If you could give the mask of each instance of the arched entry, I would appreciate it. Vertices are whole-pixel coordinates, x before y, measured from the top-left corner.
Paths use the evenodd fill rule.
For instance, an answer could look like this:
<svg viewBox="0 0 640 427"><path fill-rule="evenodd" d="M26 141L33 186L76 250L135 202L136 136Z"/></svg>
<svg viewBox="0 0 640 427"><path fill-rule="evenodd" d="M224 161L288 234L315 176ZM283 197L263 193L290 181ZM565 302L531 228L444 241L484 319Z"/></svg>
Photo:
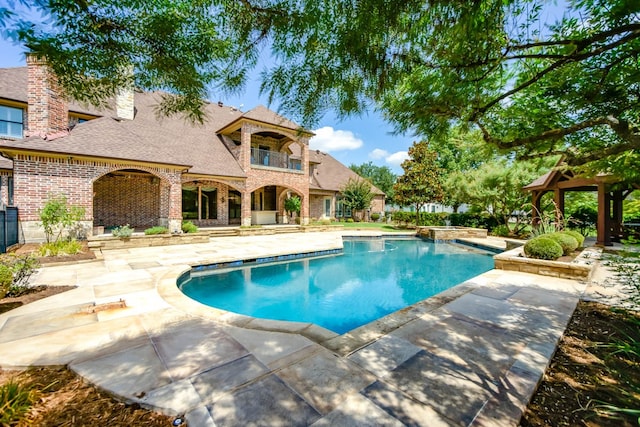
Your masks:
<svg viewBox="0 0 640 427"><path fill-rule="evenodd" d="M277 187L272 185L258 188L251 193L251 224L263 225L276 224L278 211L277 202Z"/></svg>
<svg viewBox="0 0 640 427"><path fill-rule="evenodd" d="M166 192L168 197L168 186L163 187L160 178L148 172L134 169L124 169L110 172L97 179L93 184L93 211L94 225L103 226L107 229L128 224L130 227L141 230L158 225L161 217L167 217L167 214L162 215L162 191ZM165 210L169 209L165 205Z"/></svg>

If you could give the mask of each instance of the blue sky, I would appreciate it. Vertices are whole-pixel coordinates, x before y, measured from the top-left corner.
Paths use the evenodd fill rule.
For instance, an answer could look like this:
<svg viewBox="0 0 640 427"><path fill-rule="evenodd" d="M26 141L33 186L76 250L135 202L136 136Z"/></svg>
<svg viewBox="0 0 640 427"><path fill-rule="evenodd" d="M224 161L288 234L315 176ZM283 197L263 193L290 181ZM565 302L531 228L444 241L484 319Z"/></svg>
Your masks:
<svg viewBox="0 0 640 427"><path fill-rule="evenodd" d="M341 120L330 114L325 117L313 131L318 135L311 140L310 147L327 152L346 165L354 164L358 165L370 161L377 165L390 167L394 173L401 174L402 170L399 165L406 157L408 148L412 143L414 138L407 136L392 135L393 128L388 124L376 113L371 111L362 116ZM260 104L266 105L277 111L278 105L268 105L265 97L259 97L259 90L260 84L257 71L249 81L243 93L232 97L218 97L212 94L210 100L215 102L221 101L228 105L232 105L246 111ZM25 65L24 53L25 49L5 39L0 38L0 68L21 66Z"/></svg>

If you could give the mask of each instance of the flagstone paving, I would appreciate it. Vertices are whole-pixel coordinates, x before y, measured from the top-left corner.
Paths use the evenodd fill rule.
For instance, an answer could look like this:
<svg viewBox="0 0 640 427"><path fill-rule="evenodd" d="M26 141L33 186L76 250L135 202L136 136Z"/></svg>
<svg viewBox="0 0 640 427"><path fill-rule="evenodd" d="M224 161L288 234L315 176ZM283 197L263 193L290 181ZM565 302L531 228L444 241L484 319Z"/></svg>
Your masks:
<svg viewBox="0 0 640 427"><path fill-rule="evenodd" d="M65 363L85 379L127 401L186 418L190 426L330 426L401 425L422 426L515 426L535 389L587 283L506 271L492 270L431 299L341 336L313 325L257 320L202 306L179 293L174 280L193 265L339 248L343 246L341 232L212 238L209 244L200 244L105 251L101 260L83 264L51 266L41 269L32 279L33 284L74 285L79 287L0 315L0 365L4 368ZM88 305L114 302L123 299L127 306L89 313Z"/></svg>

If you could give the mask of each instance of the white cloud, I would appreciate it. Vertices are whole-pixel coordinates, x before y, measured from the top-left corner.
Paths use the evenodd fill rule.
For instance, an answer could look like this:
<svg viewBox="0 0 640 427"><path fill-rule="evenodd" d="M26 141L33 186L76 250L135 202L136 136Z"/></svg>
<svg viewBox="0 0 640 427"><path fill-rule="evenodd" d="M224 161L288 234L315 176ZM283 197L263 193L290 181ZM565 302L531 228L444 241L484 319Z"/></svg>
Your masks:
<svg viewBox="0 0 640 427"><path fill-rule="evenodd" d="M407 151L398 151L385 157L386 164L387 163L388 163L392 165L398 166L405 160L409 158L408 153Z"/></svg>
<svg viewBox="0 0 640 427"><path fill-rule="evenodd" d="M385 150L377 148L375 149L369 153L369 157L373 159L381 159L385 158L389 156L389 152Z"/></svg>
<svg viewBox="0 0 640 427"><path fill-rule="evenodd" d="M346 150L354 150L359 148L363 145L363 141L355 136L351 131L336 130L328 126L315 130L314 129L315 136L310 139L310 148L314 150L319 150L327 152Z"/></svg>

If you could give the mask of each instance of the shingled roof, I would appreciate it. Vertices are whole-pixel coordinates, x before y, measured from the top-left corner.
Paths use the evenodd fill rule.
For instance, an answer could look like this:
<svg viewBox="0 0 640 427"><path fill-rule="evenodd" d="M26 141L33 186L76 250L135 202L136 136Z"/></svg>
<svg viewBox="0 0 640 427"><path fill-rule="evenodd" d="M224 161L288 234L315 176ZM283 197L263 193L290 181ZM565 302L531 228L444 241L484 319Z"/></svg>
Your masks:
<svg viewBox="0 0 640 427"><path fill-rule="evenodd" d="M262 105L258 105L258 106L246 112L242 116L220 128L219 132L229 128L233 129L233 125L237 122L239 123L243 120L251 120L271 125L275 125L283 128L292 130L306 134L310 136L314 134L310 131L305 129L296 123L280 115L274 111Z"/></svg>
<svg viewBox="0 0 640 427"><path fill-rule="evenodd" d="M27 86L28 80L27 67L17 67L13 68L0 68L0 99L6 99L18 102L22 102L26 104L28 102L27 95ZM68 105L69 111L71 112L96 116L100 116L113 114L113 111L107 110L102 110L89 105L83 105L72 100ZM112 102L110 105L114 105Z"/></svg>
<svg viewBox="0 0 640 427"><path fill-rule="evenodd" d="M134 120L122 120L112 117L110 112L105 116L76 125L68 135L44 140L40 137L32 137L21 140L5 140L0 143L0 149L4 148L21 150L144 162L187 167L189 173L231 177L245 177L246 175L234 157L220 140L215 131L242 116L241 112L232 108L210 104L206 105L206 119L203 125L192 124L179 116L159 118L155 112L155 107L160 101L160 93L145 93L135 92L134 101L136 112ZM13 100L26 102L26 67L14 69L0 69L0 92L0 97ZM22 83L24 87L19 90L10 86ZM8 77L9 83L3 79Z"/></svg>
<svg viewBox="0 0 640 427"><path fill-rule="evenodd" d="M317 163L316 170L312 177L310 184L310 190L319 190L339 192L349 179L363 179L359 175L327 153L310 150L309 160L313 163ZM377 195L385 195L382 191L371 184L372 192Z"/></svg>

